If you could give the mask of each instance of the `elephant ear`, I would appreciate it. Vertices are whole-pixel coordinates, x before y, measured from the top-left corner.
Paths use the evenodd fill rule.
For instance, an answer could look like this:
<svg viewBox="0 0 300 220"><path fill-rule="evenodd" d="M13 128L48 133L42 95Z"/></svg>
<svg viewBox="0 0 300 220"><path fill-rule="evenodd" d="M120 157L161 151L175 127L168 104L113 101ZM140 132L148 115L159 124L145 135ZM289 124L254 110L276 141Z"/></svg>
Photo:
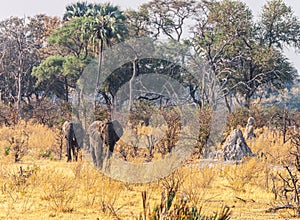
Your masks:
<svg viewBox="0 0 300 220"><path fill-rule="evenodd" d="M105 124L107 124L106 132L105 137L106 135L105 143L109 146L109 150L113 153L114 147L116 143L120 138L123 134L123 130L121 124L116 120L113 121L109 121Z"/></svg>
<svg viewBox="0 0 300 220"><path fill-rule="evenodd" d="M114 130L116 134L117 139L116 142L121 138L123 134L123 130L122 126L119 121L115 120L112 121L112 122Z"/></svg>
<svg viewBox="0 0 300 220"><path fill-rule="evenodd" d="M66 139L67 138L69 140L71 140L75 138L75 136L73 122L66 121L63 125L62 129L63 131L63 133Z"/></svg>
<svg viewBox="0 0 300 220"><path fill-rule="evenodd" d="M62 131L64 136L67 138L70 127L70 122L69 121L65 121L62 127Z"/></svg>

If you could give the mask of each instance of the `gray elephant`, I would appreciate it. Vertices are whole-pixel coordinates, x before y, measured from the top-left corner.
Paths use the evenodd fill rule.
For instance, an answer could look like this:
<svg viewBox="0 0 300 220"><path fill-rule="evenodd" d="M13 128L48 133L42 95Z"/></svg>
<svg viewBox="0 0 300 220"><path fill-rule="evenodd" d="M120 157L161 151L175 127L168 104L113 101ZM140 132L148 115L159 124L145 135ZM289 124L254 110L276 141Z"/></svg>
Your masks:
<svg viewBox="0 0 300 220"><path fill-rule="evenodd" d="M66 142L67 156L67 162L71 162L72 160L72 153L73 155L73 159L74 157L76 162L78 159L78 154L80 149L83 148L83 141L85 133L83 128L81 124L79 122L75 122L65 121L62 127L63 134L65 138Z"/></svg>
<svg viewBox="0 0 300 220"><path fill-rule="evenodd" d="M106 170L107 168L107 163L112 155L116 143L120 138L123 134L123 130L121 124L116 120L111 121L107 120L102 120L104 121L94 121L89 127L88 132L90 144L90 148L89 148L94 164L100 169Z"/></svg>

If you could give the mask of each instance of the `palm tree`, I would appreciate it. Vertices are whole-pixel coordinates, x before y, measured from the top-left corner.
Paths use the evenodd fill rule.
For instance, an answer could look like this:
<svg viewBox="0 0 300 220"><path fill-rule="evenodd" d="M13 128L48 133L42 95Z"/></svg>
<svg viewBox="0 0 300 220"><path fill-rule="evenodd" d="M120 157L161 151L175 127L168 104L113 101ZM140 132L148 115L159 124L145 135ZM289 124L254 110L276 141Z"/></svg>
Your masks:
<svg viewBox="0 0 300 220"><path fill-rule="evenodd" d="M66 11L64 15L64 20L70 20L75 17L87 17L87 29L92 30L93 38L99 41L99 46L98 44L99 52L98 71L96 83L96 94L100 91L99 90L99 84L100 80L101 70L103 59L103 52L105 46L110 47L113 41L118 41L122 40L128 31L125 24L126 17L120 9L116 6L111 5L110 3L102 4L95 4L93 3L87 4L87 2L77 2L66 7ZM95 96L94 104L96 102L96 95Z"/></svg>
<svg viewBox="0 0 300 220"><path fill-rule="evenodd" d="M78 2L76 3L71 4L67 6L66 7L65 12L63 18L64 20L68 21L76 17L95 17L99 12L101 8L101 5L92 3L82 2Z"/></svg>
<svg viewBox="0 0 300 220"><path fill-rule="evenodd" d="M128 31L125 24L125 20L126 18L122 11L121 12L117 6L113 6L108 3L101 6L101 8L99 12L91 24L91 28L94 33L94 37L99 41L99 55L98 68L96 92L99 92L98 89L101 73L101 69L103 60L103 56L104 46L110 47L113 40L121 41L127 33Z"/></svg>
<svg viewBox="0 0 300 220"><path fill-rule="evenodd" d="M87 2L78 2L66 6L66 12L64 14L63 19L68 21L73 18L76 17L82 17L86 14L88 7L88 6Z"/></svg>

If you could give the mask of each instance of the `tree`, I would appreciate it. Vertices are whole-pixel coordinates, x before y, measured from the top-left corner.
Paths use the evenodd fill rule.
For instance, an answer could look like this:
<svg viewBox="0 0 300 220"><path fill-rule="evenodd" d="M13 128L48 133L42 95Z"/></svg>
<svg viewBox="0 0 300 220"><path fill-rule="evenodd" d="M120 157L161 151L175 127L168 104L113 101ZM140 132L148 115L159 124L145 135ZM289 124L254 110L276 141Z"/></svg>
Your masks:
<svg viewBox="0 0 300 220"><path fill-rule="evenodd" d="M153 0L148 3L144 4L136 11L131 10L126 12L128 17L128 27L130 36L151 36L155 39L164 38L168 39L162 42L156 41L156 51L162 59L172 61L174 64L184 66L190 68L190 63L195 63L192 56L190 44L187 37L190 32L189 28L198 14L201 8L198 2L191 0L187 1L177 0L169 0L165 1L159 0ZM191 77L191 75L181 69L182 76L180 80L185 80L184 84L189 88L191 96L193 96L195 101L199 104L195 96L195 92L199 86L196 82L195 78ZM153 61L151 65L155 64L160 65L160 62Z"/></svg>
<svg viewBox="0 0 300 220"><path fill-rule="evenodd" d="M61 56L50 56L38 66L33 68L32 75L38 78L37 84L41 89L44 92L43 99L51 94L54 94L59 97L64 99L64 100L68 101L69 93L69 87L74 88L76 87L76 83L85 66L86 65L76 57L71 55L65 57Z"/></svg>
<svg viewBox="0 0 300 220"><path fill-rule="evenodd" d="M286 83L291 83L296 73L281 50L275 44L267 45L264 40L265 38L259 35L261 28L253 22L252 14L248 7L240 1L228 0L217 2L203 3L203 11L207 12L198 21L195 30L193 42L198 55L206 60L210 67L211 71L215 76L221 86L229 111L231 111L231 107L228 98L234 96L239 103L249 108L251 99L261 91L268 89L282 89ZM287 32L285 34L291 38L296 40L296 37Z"/></svg>
<svg viewBox="0 0 300 220"><path fill-rule="evenodd" d="M56 51L51 44L48 43L48 39L59 26L61 25L62 21L57 17L51 17L43 14L39 14L29 18L28 29L29 27L29 37L33 40L35 48L36 48L39 56L39 62L40 62L45 59L49 56L54 54Z"/></svg>
<svg viewBox="0 0 300 220"><path fill-rule="evenodd" d="M84 13L78 13L72 17L69 15L68 19L69 20L55 30L47 39L48 45L50 45L54 52L52 56L45 59L39 67L32 73L39 78L38 89L43 91L45 87L43 98L50 94L53 94L68 101L69 87L74 89L77 81L81 75L84 69L94 55L93 46L91 41L92 37L92 33L87 24L91 23L92 18L87 16L81 17L78 15L84 15ZM51 70L50 65L51 61L60 71L55 71ZM78 94L82 91L77 90ZM55 86L55 82L57 83L57 87Z"/></svg>
<svg viewBox="0 0 300 220"><path fill-rule="evenodd" d="M0 47L1 48L0 55L1 67L0 65L1 83L1 99L16 105L16 109L21 115L21 103L24 99L25 96L30 103L30 98L34 90L34 85L35 79L30 75L32 67L38 64L39 60L36 44L30 34L33 32L29 27L26 19L24 18L11 17L11 18L4 20L0 22L0 36L1 40Z"/></svg>
<svg viewBox="0 0 300 220"><path fill-rule="evenodd" d="M148 12L145 10L141 8L138 10L129 10L125 11L125 16L127 17L126 22L126 26L128 30L128 36L134 38L140 37L144 37L152 34L149 28L150 24L150 20L148 16Z"/></svg>
<svg viewBox="0 0 300 220"><path fill-rule="evenodd" d="M99 55L97 80L96 89L98 90L100 80L101 70L103 60L103 56L104 46L111 46L114 41L119 41L123 39L127 32L127 29L125 25L125 20L126 18L122 11L121 12L117 6L113 6L109 4L105 4L101 6L100 12L97 16L93 18L92 23L91 21L90 26L94 34L95 39L99 40Z"/></svg>
<svg viewBox="0 0 300 220"><path fill-rule="evenodd" d="M148 3L142 5L137 13L139 15L143 15L138 18L147 22L148 30L152 35L155 38L159 37L163 35L168 37L168 38L176 41L180 41L182 39L184 31L188 27L187 23L191 23L195 14L198 9L198 5L196 1L192 0L185 1L181 0L153 0Z"/></svg>
<svg viewBox="0 0 300 220"><path fill-rule="evenodd" d="M18 100L22 101L30 102L32 94L36 93L34 85L35 83L35 78L30 75L33 66L37 65L46 57L51 53L51 49L47 45L46 39L50 34L59 24L59 19L55 17L49 17L45 15L37 15L33 17L23 18L12 17L1 22L0 36L1 38L1 71L4 81L1 87L2 99L6 101L10 100L13 103L17 103L20 108L20 101L18 104ZM21 82L21 86L18 86L17 81ZM20 95L18 99L17 93Z"/></svg>
<svg viewBox="0 0 300 220"><path fill-rule="evenodd" d="M91 22L91 18L81 17L76 17L71 20L55 30L49 37L48 40L49 44L55 47L57 53L63 56L66 56L71 54L82 60L87 59L92 54L89 54L91 36L92 34L91 30L86 27L87 23Z"/></svg>
<svg viewBox="0 0 300 220"><path fill-rule="evenodd" d="M286 5L282 0L273 0L266 3L262 8L262 12L258 26L260 31L260 37L265 45L269 46L275 46L276 48L283 49L284 46L289 46L299 48L300 46L300 22L293 12L291 7Z"/></svg>
<svg viewBox="0 0 300 220"><path fill-rule="evenodd" d="M71 4L67 6L66 7L65 12L63 18L64 20L68 21L74 18L79 17L94 17L99 13L101 6L101 5L92 3L88 4L87 2L78 2L76 3Z"/></svg>
<svg viewBox="0 0 300 220"><path fill-rule="evenodd" d="M112 6L110 3L104 4L93 4L95 3L88 4L85 2L70 5L66 7L66 11L64 17L64 19L69 21L70 23L76 18L84 21L85 25L80 24L79 26L84 27L87 34L93 38L92 44L98 40L98 54L99 56L96 93L98 93L100 80L101 68L103 60L103 52L105 46L109 47L115 42L122 40L127 33L127 27L125 26L125 22L126 18L122 11L116 6ZM81 30L82 33L82 27ZM96 101L96 95L95 98Z"/></svg>

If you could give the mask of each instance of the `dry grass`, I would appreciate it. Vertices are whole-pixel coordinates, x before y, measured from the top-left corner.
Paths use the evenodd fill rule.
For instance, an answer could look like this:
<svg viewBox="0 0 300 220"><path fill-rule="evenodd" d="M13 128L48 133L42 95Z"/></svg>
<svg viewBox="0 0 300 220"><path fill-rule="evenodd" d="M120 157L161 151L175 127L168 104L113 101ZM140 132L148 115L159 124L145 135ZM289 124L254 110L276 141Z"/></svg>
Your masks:
<svg viewBox="0 0 300 220"><path fill-rule="evenodd" d="M0 130L0 137L1 155L6 153L8 157L14 157L14 148L18 147L24 152L24 156L27 157L26 160L35 159L39 159L42 157L54 158L58 158L60 149L58 140L59 136L59 132L54 129L49 129L47 126L39 124L28 122L20 121L19 123L13 126L9 127L3 126Z"/></svg>
<svg viewBox="0 0 300 220"><path fill-rule="evenodd" d="M0 218L5 219L9 218L16 219L50 219L54 218L61 219L137 219L143 211L141 192L146 190L148 199L147 209L150 214L156 205L160 204L161 193L164 189L163 181L140 185L127 184L115 181L105 177L86 162L71 163L52 161L37 161L37 165L27 167L27 169L36 169L35 173L25 180L18 180L18 167L22 164L10 164L9 167L2 165L2 172L6 178L1 178L2 192L0 196L1 203L0 208ZM174 204L184 197L194 206L203 207L203 214L211 215L225 204L232 208L233 214L232 219L274 219L277 214L265 213L274 200L273 195L268 189L263 188L255 181L258 175L250 175L248 171L244 174L238 173L238 167L222 167L197 169L184 167L178 170L182 182L174 200ZM245 176L249 182L240 186L236 185ZM242 175L233 183L230 178L234 174ZM254 169L250 164L249 169Z"/></svg>
<svg viewBox="0 0 300 220"><path fill-rule="evenodd" d="M41 157L43 150L49 149L55 153L60 146L54 144L57 136L56 132L44 126L33 124L19 124L14 129L5 127L0 130L0 210L0 219L139 219L146 212L150 215L156 206L161 204L162 192L167 192L167 188L177 183L178 187L170 210L182 201L187 201L189 206L202 207L201 213L205 215L212 215L224 205L230 206L232 213L232 219L281 219L289 218L294 215L287 210L277 213L265 213L275 202L271 189L270 173L275 172L271 162L275 158L284 158L288 148L288 143L280 148L280 137L272 136L264 131L250 145L255 153L263 151L268 155L272 154L272 158L262 159L253 158L244 160L242 164L237 165L211 164L204 165L195 161L191 164L183 166L172 176L162 180L146 184L129 184L116 181L104 176L88 162L84 160L76 163L67 163L63 160L49 160ZM28 136L26 147L27 153L20 162L15 163L11 154L5 154L6 147L10 144L7 140L14 136L22 138L24 127ZM20 176L20 165L23 170L29 171L30 176ZM147 198L144 210L141 193L146 192ZM273 149L279 151L274 153Z"/></svg>
<svg viewBox="0 0 300 220"><path fill-rule="evenodd" d="M248 141L249 146L252 150L255 153L259 155L259 154L264 153L270 163L281 163L287 160L289 160L290 154L289 154L292 148L291 142L289 140L285 143L283 143L282 132L278 130L270 130L264 127L265 128L258 129L254 132L257 134L257 138L252 140Z"/></svg>

